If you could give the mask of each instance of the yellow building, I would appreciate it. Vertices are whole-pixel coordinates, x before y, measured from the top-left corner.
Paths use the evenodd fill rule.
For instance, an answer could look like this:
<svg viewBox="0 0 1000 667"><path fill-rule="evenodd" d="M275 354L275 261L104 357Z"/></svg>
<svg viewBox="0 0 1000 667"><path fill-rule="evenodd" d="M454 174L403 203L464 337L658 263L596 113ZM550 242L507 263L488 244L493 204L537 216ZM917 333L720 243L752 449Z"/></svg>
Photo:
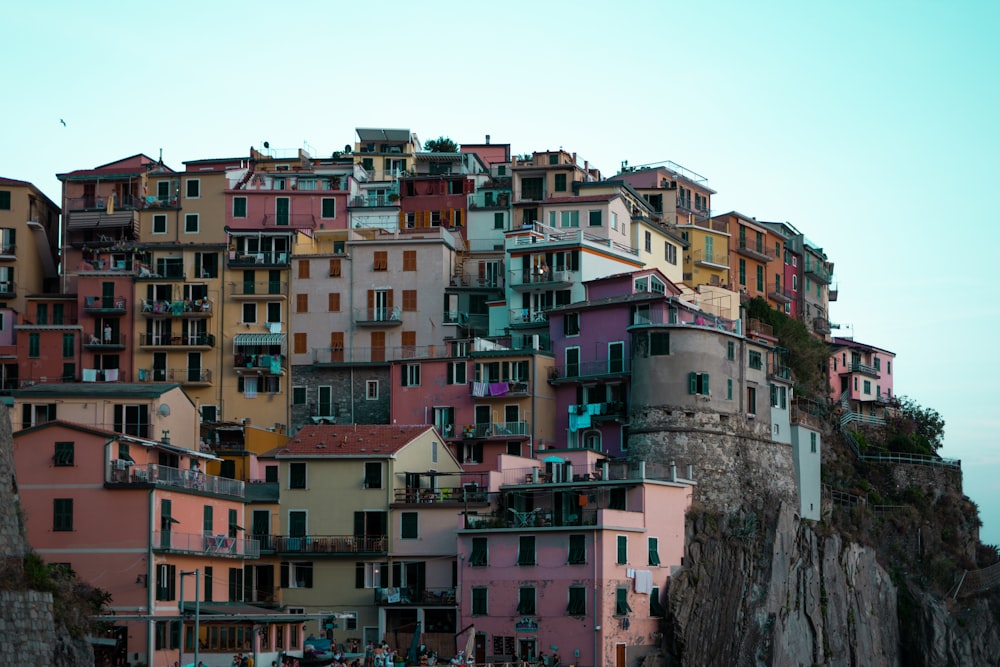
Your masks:
<svg viewBox="0 0 1000 667"><path fill-rule="evenodd" d="M691 286L706 285L722 287L728 287L730 270L730 236L725 220L690 218L682 224L678 224L677 228L689 245L684 257L683 268L684 282Z"/></svg>

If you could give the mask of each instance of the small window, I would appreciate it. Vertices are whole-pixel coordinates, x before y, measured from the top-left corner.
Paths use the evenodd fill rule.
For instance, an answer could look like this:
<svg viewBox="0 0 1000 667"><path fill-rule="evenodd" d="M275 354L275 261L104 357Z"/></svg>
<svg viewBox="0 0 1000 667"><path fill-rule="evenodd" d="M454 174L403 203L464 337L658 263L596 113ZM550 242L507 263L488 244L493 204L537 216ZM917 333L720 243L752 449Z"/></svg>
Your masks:
<svg viewBox="0 0 1000 667"><path fill-rule="evenodd" d="M383 485L382 482L382 464L379 462L365 462L365 468L364 487L368 489L381 489Z"/></svg>
<svg viewBox="0 0 1000 667"><path fill-rule="evenodd" d="M336 200L333 198L323 198L321 206L321 217L325 219L331 219L336 217Z"/></svg>
<svg viewBox="0 0 1000 667"><path fill-rule="evenodd" d="M328 312L339 312L341 308L341 293L328 293Z"/></svg>
<svg viewBox="0 0 1000 667"><path fill-rule="evenodd" d="M403 311L410 312L417 312L417 290L403 290Z"/></svg>
<svg viewBox="0 0 1000 667"><path fill-rule="evenodd" d="M75 451L75 446L74 442L55 442L54 459L54 465L57 467L68 467L74 465Z"/></svg>
<svg viewBox="0 0 1000 667"><path fill-rule="evenodd" d="M615 616L624 616L632 611L627 601L628 597L628 588L616 588L616 607Z"/></svg>
<svg viewBox="0 0 1000 667"><path fill-rule="evenodd" d="M297 386L292 388L292 405L305 405L307 401L307 388L303 386Z"/></svg>
<svg viewBox="0 0 1000 667"><path fill-rule="evenodd" d="M617 538L617 558L616 562L619 564L628 564L628 538L624 535L619 535Z"/></svg>
<svg viewBox="0 0 1000 667"><path fill-rule="evenodd" d="M567 175L563 173L554 175L554 191L559 192L565 192L567 188Z"/></svg>
<svg viewBox="0 0 1000 667"><path fill-rule="evenodd" d="M589 226L594 227L599 227L603 225L603 216L601 210L593 210L589 212Z"/></svg>
<svg viewBox="0 0 1000 667"><path fill-rule="evenodd" d="M28 339L29 344L28 347L28 354L29 358L38 358L40 355L40 335L37 333L30 333Z"/></svg>
<svg viewBox="0 0 1000 667"><path fill-rule="evenodd" d="M167 216L163 214L154 214L152 220L152 234L158 234L156 235L166 234L168 230L167 225Z"/></svg>
<svg viewBox="0 0 1000 667"><path fill-rule="evenodd" d="M661 618L665 616L665 609L660 599L660 589L657 587L652 587L650 594L650 604L649 613L650 617Z"/></svg>
<svg viewBox="0 0 1000 667"><path fill-rule="evenodd" d="M233 198L233 203L232 214L234 218L247 218L247 198L245 197L238 196Z"/></svg>
<svg viewBox="0 0 1000 667"><path fill-rule="evenodd" d="M586 564L585 535L570 535L569 539L568 565Z"/></svg>
<svg viewBox="0 0 1000 667"><path fill-rule="evenodd" d="M486 537L474 537L472 540L472 550L469 557L469 562L470 566L480 566L484 567L488 565L488 543Z"/></svg>
<svg viewBox="0 0 1000 667"><path fill-rule="evenodd" d="M289 489L306 489L306 463L302 462L293 462L289 464Z"/></svg>
<svg viewBox="0 0 1000 667"><path fill-rule="evenodd" d="M535 544L535 537L522 535L519 539L519 547L517 565L522 566L531 566L536 565Z"/></svg>
<svg viewBox="0 0 1000 667"><path fill-rule="evenodd" d="M477 616L485 616L488 612L488 588L484 587L473 587L471 591L472 599L472 615Z"/></svg>
<svg viewBox="0 0 1000 667"><path fill-rule="evenodd" d="M458 384L467 384L467 363L464 361L454 361L448 363L447 370L447 384L451 385Z"/></svg>
<svg viewBox="0 0 1000 667"><path fill-rule="evenodd" d="M749 351L748 362L750 369L760 370L762 367L762 356L760 351L752 350Z"/></svg>
<svg viewBox="0 0 1000 667"><path fill-rule="evenodd" d="M0 190L0 210L11 210L11 191L4 190Z"/></svg>
<svg viewBox="0 0 1000 667"><path fill-rule="evenodd" d="M186 198L190 199L199 198L200 196L200 179L187 179L186 184Z"/></svg>
<svg viewBox="0 0 1000 667"><path fill-rule="evenodd" d="M495 212L494 215L494 230L504 230L504 212Z"/></svg>
<svg viewBox="0 0 1000 667"><path fill-rule="evenodd" d="M696 394L710 396L709 373L701 373L691 372L688 377L689 387L689 394Z"/></svg>
<svg viewBox="0 0 1000 667"><path fill-rule="evenodd" d="M366 383L366 400L378 400L379 394L379 382L376 380L368 380Z"/></svg>
<svg viewBox="0 0 1000 667"><path fill-rule="evenodd" d="M301 293L296 295L296 313L307 313L309 310L309 295L306 293Z"/></svg>
<svg viewBox="0 0 1000 667"><path fill-rule="evenodd" d="M329 268L329 277L341 277L341 259L330 259Z"/></svg>
<svg viewBox="0 0 1000 667"><path fill-rule="evenodd" d="M303 332L296 332L293 336L293 354L306 354L308 349L307 333Z"/></svg>
<svg viewBox="0 0 1000 667"><path fill-rule="evenodd" d="M534 587L520 587L518 593L518 602L516 612L519 615L534 615L536 612L536 592Z"/></svg>
<svg viewBox="0 0 1000 667"><path fill-rule="evenodd" d="M373 261L373 271L388 271L387 251L375 251Z"/></svg>
<svg viewBox="0 0 1000 667"><path fill-rule="evenodd" d="M401 539L418 539L418 512L401 512Z"/></svg>
<svg viewBox="0 0 1000 667"><path fill-rule="evenodd" d="M195 234L199 233L200 226L199 217L199 213L185 214L185 226L184 230L186 234Z"/></svg>
<svg viewBox="0 0 1000 667"><path fill-rule="evenodd" d="M579 617L586 616L587 612L586 605L586 588L582 586L570 586L568 589L568 594L567 615Z"/></svg>
<svg viewBox="0 0 1000 667"><path fill-rule="evenodd" d="M580 313L566 313L563 318L564 328L564 334L567 336L575 336L580 334Z"/></svg>
<svg viewBox="0 0 1000 667"><path fill-rule="evenodd" d="M734 341L727 341L727 360L735 360L735 345Z"/></svg>
<svg viewBox="0 0 1000 667"><path fill-rule="evenodd" d="M817 434L810 432L810 439L811 453L817 453Z"/></svg>
<svg viewBox="0 0 1000 667"><path fill-rule="evenodd" d="M404 364L401 369L401 386L405 387L412 386L420 386L420 374L421 364Z"/></svg>
<svg viewBox="0 0 1000 667"><path fill-rule="evenodd" d="M648 537L648 561L650 566L660 566L660 558L658 552L658 538L652 537Z"/></svg>
<svg viewBox="0 0 1000 667"><path fill-rule="evenodd" d="M669 332L652 332L650 335L650 356L665 356L670 354Z"/></svg>
<svg viewBox="0 0 1000 667"><path fill-rule="evenodd" d="M256 323L257 319L257 307L256 303L244 303L242 309L242 319L243 323L248 324Z"/></svg>
<svg viewBox="0 0 1000 667"><path fill-rule="evenodd" d="M297 261L298 267L298 279L310 279L310 260L306 259L302 259Z"/></svg>
<svg viewBox="0 0 1000 667"><path fill-rule="evenodd" d="M403 271L417 271L417 262L416 251L412 250L408 250L403 252Z"/></svg>
<svg viewBox="0 0 1000 667"><path fill-rule="evenodd" d="M73 530L73 499L59 498L53 499L53 531L58 532L65 532Z"/></svg>

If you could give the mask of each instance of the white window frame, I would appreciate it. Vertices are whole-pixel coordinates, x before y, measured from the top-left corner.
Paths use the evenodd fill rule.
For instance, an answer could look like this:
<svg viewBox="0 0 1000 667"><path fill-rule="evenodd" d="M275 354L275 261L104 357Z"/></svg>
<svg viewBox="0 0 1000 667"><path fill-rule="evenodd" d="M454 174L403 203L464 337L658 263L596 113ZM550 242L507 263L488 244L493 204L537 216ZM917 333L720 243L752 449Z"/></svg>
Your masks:
<svg viewBox="0 0 1000 667"><path fill-rule="evenodd" d="M468 367L466 361L452 361L448 363L451 368L450 376L453 381L448 384L457 385L468 385ZM461 368L462 379L459 382L458 375L458 369Z"/></svg>
<svg viewBox="0 0 1000 667"><path fill-rule="evenodd" d="M379 396L379 380L366 380L366 400L378 400ZM372 390L374 387L374 393Z"/></svg>
<svg viewBox="0 0 1000 667"><path fill-rule="evenodd" d="M421 374L420 363L403 364L402 371L406 383L401 386L411 387L420 386L421 382Z"/></svg>
<svg viewBox="0 0 1000 667"><path fill-rule="evenodd" d="M184 234L200 234L200 214L196 213L186 213L184 217ZM189 220L193 219L195 223L195 230L191 231L189 228Z"/></svg>
<svg viewBox="0 0 1000 667"><path fill-rule="evenodd" d="M184 191L185 193L184 199L200 199L201 188L200 187L200 178L187 178L185 181ZM196 184L197 193L193 195L189 194L189 188L191 184Z"/></svg>
<svg viewBox="0 0 1000 667"><path fill-rule="evenodd" d="M164 235L168 234L169 223L168 222L168 216L165 214L154 214L152 217L152 224L151 233L154 235ZM162 231L157 231L157 221L162 221Z"/></svg>

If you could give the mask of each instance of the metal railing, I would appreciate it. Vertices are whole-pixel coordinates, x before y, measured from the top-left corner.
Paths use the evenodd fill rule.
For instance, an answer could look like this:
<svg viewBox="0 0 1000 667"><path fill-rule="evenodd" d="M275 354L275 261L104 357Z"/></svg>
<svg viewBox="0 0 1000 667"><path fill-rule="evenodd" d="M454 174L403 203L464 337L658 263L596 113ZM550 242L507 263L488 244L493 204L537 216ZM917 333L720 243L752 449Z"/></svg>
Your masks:
<svg viewBox="0 0 1000 667"><path fill-rule="evenodd" d="M244 482L205 474L196 470L182 469L156 464L130 464L120 459L111 460L106 472L106 483L110 485L151 484L158 486L200 491L243 498L245 494Z"/></svg>
<svg viewBox="0 0 1000 667"><path fill-rule="evenodd" d="M770 262L775 258L762 243L752 243L745 240L739 240L735 249L738 253L748 255L752 257L766 262Z"/></svg>
<svg viewBox="0 0 1000 667"><path fill-rule="evenodd" d="M140 347L214 347L216 342L216 338L214 334L205 333L191 334L180 334L176 335L168 334L140 334Z"/></svg>
<svg viewBox="0 0 1000 667"><path fill-rule="evenodd" d="M525 421L516 421L512 422L488 423L481 423L465 425L460 432L461 436L468 439L519 437L526 437L530 435L530 425Z"/></svg>
<svg viewBox="0 0 1000 667"><path fill-rule="evenodd" d="M441 589L420 589L415 586L392 588L374 588L374 605L412 604L423 605L456 605L456 592L455 588Z"/></svg>
<svg viewBox="0 0 1000 667"><path fill-rule="evenodd" d="M66 210L71 211L100 210L107 210L109 199L113 201L113 206L115 210L121 210L144 209L145 201L141 198L128 195L118 196L119 195L108 196L93 196L70 198L66 199L67 203Z"/></svg>
<svg viewBox="0 0 1000 667"><path fill-rule="evenodd" d="M695 264L710 264L716 267L729 268L729 260L728 255L720 252L714 252L708 253L702 250L696 250L692 252L692 259Z"/></svg>
<svg viewBox="0 0 1000 667"><path fill-rule="evenodd" d="M141 299L141 305L140 312L146 317L168 316L173 317L207 317L211 312L213 303L206 299L202 299L175 301Z"/></svg>
<svg viewBox="0 0 1000 667"><path fill-rule="evenodd" d="M86 296L84 299L84 312L94 312L114 310L117 311L125 311L127 306L127 299L123 296L104 297L102 296Z"/></svg>
<svg viewBox="0 0 1000 667"><path fill-rule="evenodd" d="M499 191L501 192L480 192L469 195L468 206L471 209L498 208L509 208L511 199L510 192Z"/></svg>
<svg viewBox="0 0 1000 667"><path fill-rule="evenodd" d="M316 218L314 214L310 213L288 213L284 214L265 214L262 218L260 223L262 227L273 227L293 229L314 229L316 226Z"/></svg>
<svg viewBox="0 0 1000 667"><path fill-rule="evenodd" d="M529 385L528 381L497 381L499 382L480 383L476 382L470 383L470 396L483 398L496 397L503 398L507 397L528 395L529 391Z"/></svg>
<svg viewBox="0 0 1000 667"><path fill-rule="evenodd" d="M295 536L279 535L271 537L266 547L279 553L341 554L370 553L386 553L388 545L387 536L324 535L315 535Z"/></svg>
<svg viewBox="0 0 1000 667"><path fill-rule="evenodd" d="M228 260L228 265L232 267L237 266L285 266L289 265L290 252L284 251L242 252L236 251L231 251Z"/></svg>
<svg viewBox="0 0 1000 667"><path fill-rule="evenodd" d="M850 372L858 372L872 376L877 378L880 374L880 371L873 366L864 364L859 362L852 362L844 369Z"/></svg>
<svg viewBox="0 0 1000 667"><path fill-rule="evenodd" d="M363 195L351 197L348 201L348 208L354 208L383 207L394 207L399 205L399 196L397 192L393 194L379 195Z"/></svg>
<svg viewBox="0 0 1000 667"><path fill-rule="evenodd" d="M380 322L393 323L401 323L402 315L402 309L398 307L393 308L359 308L354 310L354 318L356 322L361 322L376 323Z"/></svg>
<svg viewBox="0 0 1000 667"><path fill-rule="evenodd" d="M548 286L561 283L573 283L576 279L576 273L568 270L552 270L547 267L536 267L538 268L526 270L512 270L510 273L510 286L514 287L531 285Z"/></svg>
<svg viewBox="0 0 1000 667"><path fill-rule="evenodd" d="M604 359L571 363L567 363L563 361L556 362L550 373L550 380L581 378L591 378L610 375L626 374L630 372L629 358L621 359Z"/></svg>
<svg viewBox="0 0 1000 667"><path fill-rule="evenodd" d="M259 558L260 552L260 546L257 540L248 538L233 537L226 535L180 533L172 531L154 531L153 542L153 549L208 556L213 556L243 558Z"/></svg>
<svg viewBox="0 0 1000 667"><path fill-rule="evenodd" d="M547 325L548 319L548 314L546 311L525 309L512 309L510 312L510 323L514 325Z"/></svg>
<svg viewBox="0 0 1000 667"><path fill-rule="evenodd" d="M394 493L394 502L407 504L444 503L488 503L489 495L485 488L460 486L458 487L444 487L431 489L419 488L396 489Z"/></svg>
<svg viewBox="0 0 1000 667"><path fill-rule="evenodd" d="M212 380L212 373L211 369L203 368L188 368L184 369L169 369L168 374L169 381L183 383L210 383Z"/></svg>
<svg viewBox="0 0 1000 667"><path fill-rule="evenodd" d="M235 296L280 296L286 294L287 290L287 282L279 281L265 281L251 282L248 281L244 282L234 282L230 283L231 294Z"/></svg>
<svg viewBox="0 0 1000 667"><path fill-rule="evenodd" d="M92 349L105 347L112 348L126 347L127 338L126 334L116 333L107 334L102 332L96 332L88 335L83 342L84 348Z"/></svg>

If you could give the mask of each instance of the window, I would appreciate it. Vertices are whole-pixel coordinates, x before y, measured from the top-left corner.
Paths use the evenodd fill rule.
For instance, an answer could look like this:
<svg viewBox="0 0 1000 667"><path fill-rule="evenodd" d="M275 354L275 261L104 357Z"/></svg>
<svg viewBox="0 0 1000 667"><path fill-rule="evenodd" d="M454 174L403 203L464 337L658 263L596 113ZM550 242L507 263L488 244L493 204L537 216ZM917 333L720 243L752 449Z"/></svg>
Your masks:
<svg viewBox="0 0 1000 667"><path fill-rule="evenodd" d="M650 231L644 231L644 248L646 252L651 252L652 242L652 237Z"/></svg>
<svg viewBox="0 0 1000 667"><path fill-rule="evenodd" d="M739 284L745 286L746 284L746 260L741 258L739 261Z"/></svg>
<svg viewBox="0 0 1000 667"><path fill-rule="evenodd" d="M305 354L307 351L307 333L303 332L296 332L293 336L293 353L298 354Z"/></svg>
<svg viewBox="0 0 1000 667"><path fill-rule="evenodd" d="M472 615L477 616L484 616L488 614L488 588L484 587L473 587L471 591L471 595Z"/></svg>
<svg viewBox="0 0 1000 667"><path fill-rule="evenodd" d="M401 386L405 387L410 386L420 386L420 364L404 364L401 369Z"/></svg>
<svg viewBox="0 0 1000 667"><path fill-rule="evenodd" d="M167 225L167 216L163 214L154 214L152 220L152 233L157 235L162 234L166 234L168 230Z"/></svg>
<svg viewBox="0 0 1000 667"><path fill-rule="evenodd" d="M341 308L341 297L340 293L328 293L328 312L339 312Z"/></svg>
<svg viewBox="0 0 1000 667"><path fill-rule="evenodd" d="M689 394L710 395L709 374L707 373L701 373L691 372L688 374Z"/></svg>
<svg viewBox="0 0 1000 667"><path fill-rule="evenodd" d="M329 266L329 277L341 277L341 259L330 259Z"/></svg>
<svg viewBox="0 0 1000 667"><path fill-rule="evenodd" d="M587 612L586 605L586 588L582 586L570 586L568 589L568 595L567 614L570 616L586 616Z"/></svg>
<svg viewBox="0 0 1000 667"><path fill-rule="evenodd" d="M464 361L454 361L447 364L447 384L451 385L456 384L467 384L467 363Z"/></svg>
<svg viewBox="0 0 1000 667"><path fill-rule="evenodd" d="M756 283L758 292L764 292L764 271L763 266L758 265L756 268Z"/></svg>
<svg viewBox="0 0 1000 667"><path fill-rule="evenodd" d="M186 180L186 189L185 194L187 199L200 198L200 179L193 178Z"/></svg>
<svg viewBox="0 0 1000 667"><path fill-rule="evenodd" d="M73 358L75 354L75 335L71 333L69 334L63 334L62 339L62 354L63 358Z"/></svg>
<svg viewBox="0 0 1000 667"><path fill-rule="evenodd" d="M199 232L199 214L195 213L185 214L185 225L184 232L187 234L195 234Z"/></svg>
<svg viewBox="0 0 1000 667"><path fill-rule="evenodd" d="M651 566L659 566L661 561L658 552L658 538L652 537L648 537L648 564Z"/></svg>
<svg viewBox="0 0 1000 667"><path fill-rule="evenodd" d="M144 404L130 405L116 404L113 411L114 415L114 431L143 438L149 437L149 406Z"/></svg>
<svg viewBox="0 0 1000 667"><path fill-rule="evenodd" d="M749 368L759 370L762 368L762 356L760 352L755 350L750 350L748 357Z"/></svg>
<svg viewBox="0 0 1000 667"><path fill-rule="evenodd" d="M608 343L608 373L622 373L624 370L624 342L620 341Z"/></svg>
<svg viewBox="0 0 1000 667"><path fill-rule="evenodd" d="M378 400L379 394L379 384L378 380L367 380L366 383L366 400Z"/></svg>
<svg viewBox="0 0 1000 667"><path fill-rule="evenodd" d="M575 336L580 334L580 313L566 313L563 317L564 336Z"/></svg>
<svg viewBox="0 0 1000 667"><path fill-rule="evenodd" d="M310 261L306 259L302 259L297 261L298 269L298 279L310 279Z"/></svg>
<svg viewBox="0 0 1000 667"><path fill-rule="evenodd" d="M560 226L564 228L575 228L579 227L579 211L560 211Z"/></svg>
<svg viewBox="0 0 1000 667"><path fill-rule="evenodd" d="M793 274L792 279L792 287L793 291L797 291L798 289L798 276Z"/></svg>
<svg viewBox="0 0 1000 667"><path fill-rule="evenodd" d="M665 609L660 599L660 589L657 587L652 587L650 594L650 600L649 613L650 617L665 617Z"/></svg>
<svg viewBox="0 0 1000 667"><path fill-rule="evenodd" d="M373 261L373 271L387 271L387 251L375 251Z"/></svg>
<svg viewBox="0 0 1000 667"><path fill-rule="evenodd" d="M469 557L469 562L470 566L480 566L484 567L488 565L488 543L486 537L474 537L472 540L472 550Z"/></svg>
<svg viewBox="0 0 1000 667"><path fill-rule="evenodd" d="M500 230L504 229L504 212L495 212L494 215L494 229Z"/></svg>
<svg viewBox="0 0 1000 667"><path fill-rule="evenodd" d="M616 588L616 599L615 616L624 616L632 611L627 601L628 595L628 588Z"/></svg>
<svg viewBox="0 0 1000 667"><path fill-rule="evenodd" d="M412 312L417 312L417 290L403 290L403 311Z"/></svg>
<svg viewBox="0 0 1000 667"><path fill-rule="evenodd" d="M567 175L564 173L558 173L554 175L554 191L559 192L565 192L567 188Z"/></svg>
<svg viewBox="0 0 1000 667"><path fill-rule="evenodd" d="M755 415L757 411L756 410L756 387L747 387L747 413L751 415Z"/></svg>
<svg viewBox="0 0 1000 667"><path fill-rule="evenodd" d="M382 488L382 464L379 462L365 462L364 473L364 487L368 489L378 489Z"/></svg>
<svg viewBox="0 0 1000 667"><path fill-rule="evenodd" d="M218 410L217 406L211 405L200 405L201 422L213 422L217 421L218 414Z"/></svg>
<svg viewBox="0 0 1000 667"><path fill-rule="evenodd" d="M292 561L290 562L281 562L280 569L280 584L282 588L313 588L313 562L300 562Z"/></svg>
<svg viewBox="0 0 1000 667"><path fill-rule="evenodd" d="M727 341L727 356L728 360L735 360L735 341Z"/></svg>
<svg viewBox="0 0 1000 667"><path fill-rule="evenodd" d="M586 564L585 535L569 535L569 541L568 564Z"/></svg>
<svg viewBox="0 0 1000 667"><path fill-rule="evenodd" d="M787 407L787 389L788 388L771 384L770 389L771 407L775 408L786 409Z"/></svg>
<svg viewBox="0 0 1000 667"><path fill-rule="evenodd" d="M289 464L289 489L306 489L306 462L293 462Z"/></svg>
<svg viewBox="0 0 1000 667"><path fill-rule="evenodd" d="M53 531L60 532L73 531L73 499L57 498L53 500Z"/></svg>
<svg viewBox="0 0 1000 667"><path fill-rule="evenodd" d="M871 392L871 382L868 380L864 380L863 383L863 393L866 394L870 394Z"/></svg>
<svg viewBox="0 0 1000 667"><path fill-rule="evenodd" d="M297 386L292 388L292 405L305 405L307 401L307 388L303 386Z"/></svg>
<svg viewBox="0 0 1000 667"><path fill-rule="evenodd" d="M54 456L53 460L56 467L65 467L74 465L75 453L75 447L74 442L55 442L54 447Z"/></svg>
<svg viewBox="0 0 1000 667"><path fill-rule="evenodd" d="M650 356L662 356L669 355L670 351L669 336L669 332L652 332L650 335Z"/></svg>
<svg viewBox="0 0 1000 667"><path fill-rule="evenodd" d="M29 345L28 354L29 358L38 358L40 355L40 334L36 333L31 333L29 336Z"/></svg>
<svg viewBox="0 0 1000 667"><path fill-rule="evenodd" d="M624 535L619 535L617 538L617 564L628 564L628 538Z"/></svg>
<svg viewBox="0 0 1000 667"><path fill-rule="evenodd" d="M732 398L733 382L731 378L727 378L727 400L733 400Z"/></svg>
<svg viewBox="0 0 1000 667"><path fill-rule="evenodd" d="M243 314L242 317L242 322L246 324L256 323L257 319L257 305L254 303L244 303L242 309Z"/></svg>
<svg viewBox="0 0 1000 667"><path fill-rule="evenodd" d="M536 594L534 587L519 587L518 601L516 613L520 615L534 615L536 612L535 608Z"/></svg>
<svg viewBox="0 0 1000 667"><path fill-rule="evenodd" d="M408 250L403 252L403 271L417 271L417 266L416 251L412 250Z"/></svg>
<svg viewBox="0 0 1000 667"><path fill-rule="evenodd" d="M673 265L677 265L677 247L668 242L664 242L665 252L665 259L669 264Z"/></svg>
<svg viewBox="0 0 1000 667"><path fill-rule="evenodd" d="M307 521L308 515L306 510L290 510L288 513L288 533L290 537L304 537L307 533Z"/></svg>
<svg viewBox="0 0 1000 667"><path fill-rule="evenodd" d="M594 227L599 227L603 225L603 216L601 210L593 210L588 212L589 226Z"/></svg>
<svg viewBox="0 0 1000 667"><path fill-rule="evenodd" d="M418 512L401 512L401 539L418 539Z"/></svg>
<svg viewBox="0 0 1000 667"><path fill-rule="evenodd" d="M811 450L810 448L811 453L817 453L817 434L811 431L810 436L810 444Z"/></svg>
<svg viewBox="0 0 1000 667"><path fill-rule="evenodd" d="M304 313L308 312L309 308L308 301L309 303L309 295L306 293L296 294L296 312L300 313Z"/></svg>
<svg viewBox="0 0 1000 667"><path fill-rule="evenodd" d="M535 545L535 537L522 535L519 539L519 547L517 563L520 566L532 566L536 564Z"/></svg>
<svg viewBox="0 0 1000 667"><path fill-rule="evenodd" d="M247 218L247 197L238 196L233 198L232 215L235 218Z"/></svg>
<svg viewBox="0 0 1000 667"><path fill-rule="evenodd" d="M0 210L11 210L11 192L4 190L0 190Z"/></svg>
<svg viewBox="0 0 1000 667"><path fill-rule="evenodd" d="M157 573L156 578L156 600L161 601L167 601L176 599L176 565L166 564L159 564L156 569Z"/></svg>
<svg viewBox="0 0 1000 667"><path fill-rule="evenodd" d="M321 201L321 218L328 219L336 218L336 200L333 198L323 198Z"/></svg>

